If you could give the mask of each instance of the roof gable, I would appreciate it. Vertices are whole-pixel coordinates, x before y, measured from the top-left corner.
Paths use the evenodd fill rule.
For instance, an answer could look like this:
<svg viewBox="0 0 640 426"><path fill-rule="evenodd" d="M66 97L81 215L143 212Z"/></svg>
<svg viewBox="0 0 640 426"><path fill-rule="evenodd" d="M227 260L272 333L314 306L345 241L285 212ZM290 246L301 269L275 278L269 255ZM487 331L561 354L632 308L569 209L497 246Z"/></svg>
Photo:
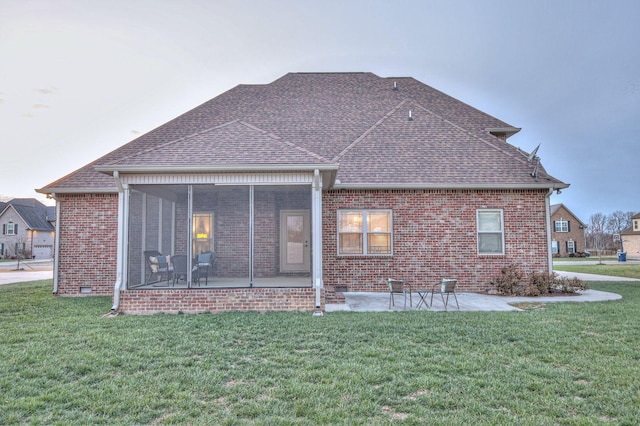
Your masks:
<svg viewBox="0 0 640 426"><path fill-rule="evenodd" d="M278 137L241 121L235 120L228 123L171 141L161 145L123 158L109 164L113 166L132 166L152 164L157 167L212 167L233 164L293 164L330 163L326 159L293 144L282 140Z"/></svg>

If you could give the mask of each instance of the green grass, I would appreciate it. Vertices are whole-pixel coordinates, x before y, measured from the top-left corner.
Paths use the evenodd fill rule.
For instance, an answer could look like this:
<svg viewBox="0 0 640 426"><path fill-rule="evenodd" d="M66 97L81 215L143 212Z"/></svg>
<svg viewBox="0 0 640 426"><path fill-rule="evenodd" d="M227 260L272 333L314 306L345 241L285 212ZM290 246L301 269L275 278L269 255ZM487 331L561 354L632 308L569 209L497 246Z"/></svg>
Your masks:
<svg viewBox="0 0 640 426"><path fill-rule="evenodd" d="M554 265L552 269L556 270L570 272L596 274L601 275L623 277L640 279L640 264L635 264L620 263L618 264L611 264L579 265Z"/></svg>
<svg viewBox="0 0 640 426"><path fill-rule="evenodd" d="M298 313L240 313L101 317L110 309L109 297L69 298L51 297L51 281L0 286L0 424L28 423L35 424L319 424L372 425L402 422L409 424L576 424L637 424L640 412L640 285L632 283L594 283L591 287L623 294L623 300L614 302L537 304L523 312L453 312L331 313L321 317Z"/></svg>

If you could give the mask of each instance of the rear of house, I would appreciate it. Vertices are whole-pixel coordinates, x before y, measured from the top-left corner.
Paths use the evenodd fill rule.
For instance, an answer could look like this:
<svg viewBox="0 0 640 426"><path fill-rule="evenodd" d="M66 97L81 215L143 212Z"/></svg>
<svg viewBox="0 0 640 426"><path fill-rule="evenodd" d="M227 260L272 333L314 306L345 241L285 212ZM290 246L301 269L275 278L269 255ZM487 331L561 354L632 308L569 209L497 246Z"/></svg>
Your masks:
<svg viewBox="0 0 640 426"><path fill-rule="evenodd" d="M387 291L386 277L400 277L417 286L435 282L444 277L456 277L464 291L485 291L503 266L515 263L528 272L550 272L550 235L549 194L568 185L548 175L537 157L512 146L505 140L519 130L411 78L382 78L370 73L312 74L288 74L267 85L241 85L163 125L69 175L38 190L56 198L60 225L57 235L58 256L54 273L54 293L61 295L113 294L113 309L125 312L192 312L234 310L316 310L341 300L341 291Z"/></svg>

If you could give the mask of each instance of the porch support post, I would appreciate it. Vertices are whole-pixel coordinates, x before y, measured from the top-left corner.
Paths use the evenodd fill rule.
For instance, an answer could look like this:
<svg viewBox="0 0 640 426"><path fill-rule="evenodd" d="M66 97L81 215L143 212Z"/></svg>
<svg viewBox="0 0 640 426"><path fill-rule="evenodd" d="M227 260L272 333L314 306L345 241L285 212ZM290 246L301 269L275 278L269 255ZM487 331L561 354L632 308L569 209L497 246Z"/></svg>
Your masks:
<svg viewBox="0 0 640 426"><path fill-rule="evenodd" d="M114 286L113 304L110 312L115 312L118 310L120 301L120 294L125 278L124 273L126 266L126 238L128 219L127 221L128 199L128 189L124 188L120 180L118 171L113 174L118 190L118 206L117 229L116 277L116 282Z"/></svg>
<svg viewBox="0 0 640 426"><path fill-rule="evenodd" d="M313 284L315 288L315 305L317 311L321 306L321 290L323 286L322 271L322 179L319 170L315 168L312 189L312 265L313 263L312 274Z"/></svg>

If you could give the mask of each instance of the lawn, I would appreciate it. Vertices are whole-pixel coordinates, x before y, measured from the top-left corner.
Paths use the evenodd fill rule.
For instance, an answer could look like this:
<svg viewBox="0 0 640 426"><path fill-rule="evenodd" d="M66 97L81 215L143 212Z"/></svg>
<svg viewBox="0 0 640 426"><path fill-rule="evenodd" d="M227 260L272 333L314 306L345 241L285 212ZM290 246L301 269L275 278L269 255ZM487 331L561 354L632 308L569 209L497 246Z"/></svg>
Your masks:
<svg viewBox="0 0 640 426"><path fill-rule="evenodd" d="M52 298L50 281L0 286L0 424L26 423L41 424L387 424L403 421L409 424L638 424L640 409L640 285L632 283L593 283L591 287L624 295L616 302L536 304L524 312L453 312L331 313L319 318L307 313L241 313L102 317L110 308L110 297Z"/></svg>
<svg viewBox="0 0 640 426"><path fill-rule="evenodd" d="M602 275L624 277L640 279L640 264L635 264L620 263L616 264L605 264L583 265L553 265L553 270L581 273L585 273Z"/></svg>

